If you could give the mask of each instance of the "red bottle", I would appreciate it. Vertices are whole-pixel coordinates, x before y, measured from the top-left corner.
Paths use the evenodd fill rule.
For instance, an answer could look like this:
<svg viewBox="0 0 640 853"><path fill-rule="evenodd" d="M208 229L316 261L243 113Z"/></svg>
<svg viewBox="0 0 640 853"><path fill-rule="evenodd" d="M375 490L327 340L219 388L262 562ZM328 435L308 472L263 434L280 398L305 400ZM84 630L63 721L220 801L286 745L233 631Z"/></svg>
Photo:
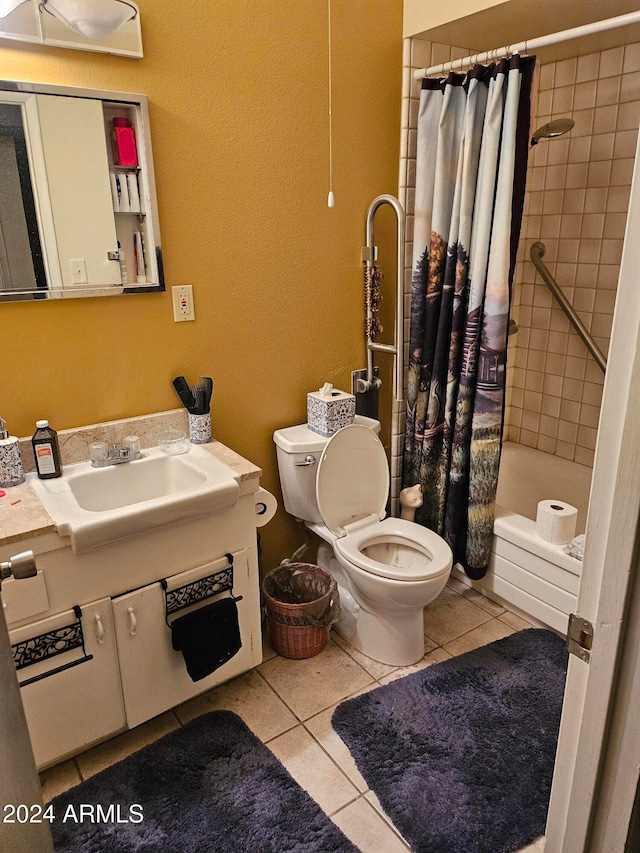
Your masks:
<svg viewBox="0 0 640 853"><path fill-rule="evenodd" d="M134 130L128 118L124 117L115 117L113 120L113 129L112 133L114 165L125 166L138 166L138 160Z"/></svg>

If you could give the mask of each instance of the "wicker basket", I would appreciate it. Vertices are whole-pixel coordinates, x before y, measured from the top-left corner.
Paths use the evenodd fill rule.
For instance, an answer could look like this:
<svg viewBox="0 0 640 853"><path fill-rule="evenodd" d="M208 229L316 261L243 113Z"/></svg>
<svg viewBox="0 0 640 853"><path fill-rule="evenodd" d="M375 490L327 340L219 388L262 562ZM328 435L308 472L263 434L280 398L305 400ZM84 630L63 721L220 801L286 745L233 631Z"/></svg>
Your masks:
<svg viewBox="0 0 640 853"><path fill-rule="evenodd" d="M271 596L265 587L268 576L263 583L263 592L269 626L270 638L273 649L282 656L294 659L302 659L311 657L322 651L327 643L329 628L311 624L300 604L283 602ZM293 571L304 570L306 575L311 578L313 584L321 589L328 588L332 579L330 574L316 564L292 563L287 566ZM331 597L331 590L313 600L320 609L323 601L328 608Z"/></svg>

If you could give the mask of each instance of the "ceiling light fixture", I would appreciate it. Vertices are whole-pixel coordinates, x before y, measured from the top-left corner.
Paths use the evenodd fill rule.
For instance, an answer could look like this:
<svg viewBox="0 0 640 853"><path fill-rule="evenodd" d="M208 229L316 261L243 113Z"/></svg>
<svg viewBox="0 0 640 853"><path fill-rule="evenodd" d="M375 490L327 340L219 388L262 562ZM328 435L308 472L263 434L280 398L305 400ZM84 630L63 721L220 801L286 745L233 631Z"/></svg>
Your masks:
<svg viewBox="0 0 640 853"><path fill-rule="evenodd" d="M18 6L22 4L26 0L0 0L0 18L4 18L12 12Z"/></svg>
<svg viewBox="0 0 640 853"><path fill-rule="evenodd" d="M41 0L40 6L41 10L53 15L72 30L89 39L99 41L114 32L137 15L137 7L126 0ZM14 0L0 0L2 2L17 4Z"/></svg>

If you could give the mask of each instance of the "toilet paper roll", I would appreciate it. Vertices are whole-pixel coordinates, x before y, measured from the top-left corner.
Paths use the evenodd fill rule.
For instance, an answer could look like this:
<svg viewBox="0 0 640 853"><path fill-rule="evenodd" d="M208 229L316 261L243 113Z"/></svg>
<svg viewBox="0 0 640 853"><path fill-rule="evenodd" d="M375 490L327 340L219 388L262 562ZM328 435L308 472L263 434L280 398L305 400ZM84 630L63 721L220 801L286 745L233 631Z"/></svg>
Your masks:
<svg viewBox="0 0 640 853"><path fill-rule="evenodd" d="M261 487L259 487L255 500L256 518L256 526L261 527L267 524L274 516L277 509L277 501L273 495Z"/></svg>
<svg viewBox="0 0 640 853"><path fill-rule="evenodd" d="M558 545L565 544L571 541L575 535L577 516L577 509L566 502L555 500L545 500L539 502L537 506L536 531L539 536L546 541Z"/></svg>

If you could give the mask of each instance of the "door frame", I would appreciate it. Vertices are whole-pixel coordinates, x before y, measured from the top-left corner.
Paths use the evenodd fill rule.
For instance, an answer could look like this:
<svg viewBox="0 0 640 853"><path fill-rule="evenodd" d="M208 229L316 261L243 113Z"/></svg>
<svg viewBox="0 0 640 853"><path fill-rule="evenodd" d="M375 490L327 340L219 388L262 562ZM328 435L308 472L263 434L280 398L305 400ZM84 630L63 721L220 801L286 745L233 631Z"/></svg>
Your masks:
<svg viewBox="0 0 640 853"><path fill-rule="evenodd" d="M634 170L599 425L587 525L585 551L576 612L593 624L594 632L590 663L570 656L546 834L548 853L624 852L637 788L640 762L640 722L635 712L640 705L640 580L638 549L640 538L640 292L640 198L639 139Z"/></svg>

